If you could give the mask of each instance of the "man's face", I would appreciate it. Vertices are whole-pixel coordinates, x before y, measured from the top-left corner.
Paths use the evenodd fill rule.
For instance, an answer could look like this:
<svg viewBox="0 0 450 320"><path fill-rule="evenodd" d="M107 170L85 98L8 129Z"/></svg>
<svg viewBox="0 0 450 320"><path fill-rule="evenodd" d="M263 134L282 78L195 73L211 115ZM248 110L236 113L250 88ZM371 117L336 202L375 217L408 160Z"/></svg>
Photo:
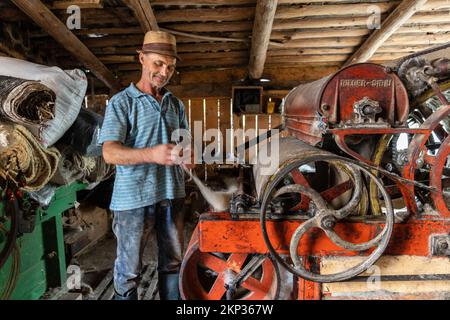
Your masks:
<svg viewBox="0 0 450 320"><path fill-rule="evenodd" d="M149 81L151 86L155 88L160 89L164 87L169 81L173 75L175 71L176 62L176 58L171 56L163 55L155 53L140 53L140 61L143 67L143 75L146 80Z"/></svg>

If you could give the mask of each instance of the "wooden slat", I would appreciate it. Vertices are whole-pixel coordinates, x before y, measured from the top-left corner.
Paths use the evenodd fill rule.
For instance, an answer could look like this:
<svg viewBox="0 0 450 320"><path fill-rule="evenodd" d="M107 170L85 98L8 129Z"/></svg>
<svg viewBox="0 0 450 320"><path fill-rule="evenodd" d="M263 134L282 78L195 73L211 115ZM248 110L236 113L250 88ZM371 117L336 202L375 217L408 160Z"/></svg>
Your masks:
<svg viewBox="0 0 450 320"><path fill-rule="evenodd" d="M161 30L166 32L171 33L177 37L177 43L184 42L193 42L192 38L198 41L212 41L233 42L248 42L248 33L234 33L229 36L231 37L224 37L205 35L193 34L165 28L161 28Z"/></svg>
<svg viewBox="0 0 450 320"><path fill-rule="evenodd" d="M209 59L213 59L234 58L247 58L248 56L248 51L244 50L239 51L220 52L204 53L186 53L180 54L181 59L184 61L188 61L202 59L208 58Z"/></svg>
<svg viewBox="0 0 450 320"><path fill-rule="evenodd" d="M4 56L7 56L12 57L18 59L26 60L27 58L24 54L12 48L4 43L0 42L0 51L4 53Z"/></svg>
<svg viewBox="0 0 450 320"><path fill-rule="evenodd" d="M364 37L348 37L342 38L337 37L333 38L306 39L292 40L283 44L283 48L309 48L332 47L341 48L361 45L365 39ZM413 45L436 44L441 44L450 41L450 35L446 34L403 34L399 35L393 35L383 44L387 46ZM271 49L275 49L273 46Z"/></svg>
<svg viewBox="0 0 450 320"><path fill-rule="evenodd" d="M367 36L373 31L366 28L347 28L343 29L337 29L315 30L317 29L293 30L273 31L271 35L271 40L282 41L317 38L334 37L344 37ZM437 33L450 32L450 24L436 24L434 25L428 25L409 27L400 27L395 34L399 36L409 34Z"/></svg>
<svg viewBox="0 0 450 320"><path fill-rule="evenodd" d="M108 36L100 38L88 38L82 41L91 48L98 48L112 46L137 46L142 45L143 37L142 35L135 35L125 36L119 35L121 36ZM206 44L211 41L212 37L189 37L177 36L177 44L190 43L198 43L200 46L202 42ZM222 44L225 45L230 42L227 41L245 43L249 42L247 34L243 34L242 37L247 37L242 39L228 39L223 37L221 38L214 38L215 41L223 41ZM271 45L275 45L272 42Z"/></svg>
<svg viewBox="0 0 450 320"><path fill-rule="evenodd" d="M345 65L368 61L372 57L379 47L383 45L391 35L392 35L413 15L423 7L427 2L427 0L404 0L383 22L380 29L374 31L366 41L352 56L346 63ZM447 2L450 6L450 1L446 1Z"/></svg>
<svg viewBox="0 0 450 320"><path fill-rule="evenodd" d="M217 6L221 6L225 5L230 6L250 4L254 4L257 0L191 0L187 1L183 0L150 0L152 5L169 6L196 6L200 5L205 6L210 5Z"/></svg>
<svg viewBox="0 0 450 320"><path fill-rule="evenodd" d="M119 26L125 26L134 25L138 22L132 12L129 8L125 7L114 7L116 8L107 7L103 9L83 9L82 11L81 18L82 26L86 28L95 27L102 27L106 25ZM62 21L66 21L70 14L65 11L67 10L54 10L54 14Z"/></svg>
<svg viewBox="0 0 450 320"><path fill-rule="evenodd" d="M277 20L274 23L274 32L272 32L272 39L275 39L274 35L283 33L278 31L296 32L300 33L310 34L314 37L321 37L328 32L335 33L331 36L337 36L339 31L341 36L348 36L347 31L357 30L361 33L367 34L371 31L367 27L367 17L359 18L348 18L344 19L340 18L324 18L311 20L307 18L300 20L289 20L285 21ZM164 26L169 29L185 32L193 32L197 33L206 32L236 32L251 31L253 27L253 23L249 22L223 22L219 23L213 22L205 23L189 23L167 24ZM439 14L426 14L427 19L420 21L417 18L414 23L407 22L403 27L397 31L400 33L431 32L442 32L448 30L448 24L444 24L449 20L449 14L441 13ZM314 25L319 23L328 29L325 31L322 27ZM446 29L439 31L439 25L441 25ZM429 19L435 17L437 21L428 21ZM281 23L286 23L286 28L283 27ZM134 30L130 28L130 33L135 33ZM340 29L330 30L332 27ZM344 28L352 28L350 29L342 29ZM109 32L102 32L107 34Z"/></svg>
<svg viewBox="0 0 450 320"><path fill-rule="evenodd" d="M51 4L50 9L61 9L65 10L66 9L70 6L75 5L79 7L80 9L99 8L103 8L103 0L68 0L64 1L55 1Z"/></svg>
<svg viewBox="0 0 450 320"><path fill-rule="evenodd" d="M105 83L109 88L117 90L121 87L114 76L104 65L52 12L39 0L11 0L15 4L37 24L46 31L69 52L77 59L93 72L95 76Z"/></svg>
<svg viewBox="0 0 450 320"><path fill-rule="evenodd" d="M276 19L293 19L302 17L325 16L340 16L361 15L366 16L370 15L370 10L375 5L371 3L357 3L355 4L341 4L337 5L331 4L303 6L280 6L277 11L276 15ZM396 1L389 1L391 2L376 3L376 7L383 13L387 12L395 7L398 2Z"/></svg>
<svg viewBox="0 0 450 320"><path fill-rule="evenodd" d="M309 5L311 6L280 6L278 10L277 9L276 19L290 19L302 17L323 16L348 16L353 15L368 16L374 7L375 6L382 14L390 11L397 7L400 2L398 1L385 1L387 2L367 3L339 4ZM447 0L429 0L429 3L424 5L419 8L422 12L431 12L444 9L450 9L450 2ZM407 0L405 7L411 6L415 5L414 1Z"/></svg>
<svg viewBox="0 0 450 320"><path fill-rule="evenodd" d="M271 34L271 39L276 41L285 40L312 38L333 37L339 36L343 37L367 35L372 31L362 26L359 28L346 27L342 28L328 28L327 30L319 29L289 29L273 31ZM188 32L208 32L210 35L212 31L219 34L225 32L239 32L238 34L249 34L242 31L252 31L252 22L243 23L239 22L234 26L226 26L220 23L207 23L197 24L202 27L198 31L192 30L196 27L188 28L182 28L181 26L173 25L168 26L163 30L170 30L170 32L176 31L185 32L192 37L197 35ZM103 35L125 35L142 34L142 27L127 27L123 28L115 27L109 28L84 28L80 30L73 30L76 35L98 34ZM397 30L396 34L417 33L441 33L450 31L450 24L440 23L434 24L423 24L405 25ZM29 35L33 38L39 38L49 36L43 32L34 32ZM198 25L194 23L191 25Z"/></svg>
<svg viewBox="0 0 450 320"><path fill-rule="evenodd" d="M90 300L98 300L104 292L107 287L112 284L113 278L113 271L112 269L108 271L108 272L99 284L98 284L93 293L90 297Z"/></svg>
<svg viewBox="0 0 450 320"><path fill-rule="evenodd" d="M139 61L137 56L135 55L119 55L121 56L115 55L109 55L107 56L99 56L100 61L103 63L107 64L124 63L136 63Z"/></svg>
<svg viewBox="0 0 450 320"><path fill-rule="evenodd" d="M367 26L367 16L362 17L326 17L322 18L310 17L306 17L303 19L297 19L279 20L275 19L273 26L273 30L317 28L346 27L353 27L358 26L362 27ZM409 19L408 24L413 27L413 24L423 24L444 23L448 23L450 12L448 11L441 11L443 12L429 13L418 13Z"/></svg>
<svg viewBox="0 0 450 320"><path fill-rule="evenodd" d="M277 7L277 0L258 0L256 8L255 19L252 37L252 45L250 53L249 72L250 79L258 79L262 77L265 62L271 34L273 21Z"/></svg>
<svg viewBox="0 0 450 320"><path fill-rule="evenodd" d="M247 50L241 50L243 49L247 49L245 45L227 44L204 44L198 45L182 44L178 46L181 57L185 56L189 58L204 58L206 53L210 57L221 57L228 53L233 56L243 57L247 55ZM354 46L340 48L332 47L286 49L275 47L277 48L271 48L268 52L268 56L291 55L305 55L328 54L350 54L354 52L357 47ZM95 54L100 56L105 55L136 55L136 51L139 47L137 45L133 47L113 47L93 48L92 50ZM420 45L402 45L382 46L377 52L413 52L422 50L427 48L431 45L422 44ZM229 49L229 51L219 51L224 49Z"/></svg>
<svg viewBox="0 0 450 320"><path fill-rule="evenodd" d="M219 32L247 31L252 31L254 22L248 21L230 21L228 22L211 22L199 23L195 22L189 23L174 23L176 24L169 23L165 24L164 27L175 30L186 32L212 32L210 31Z"/></svg>
<svg viewBox="0 0 450 320"><path fill-rule="evenodd" d="M268 65L279 64L294 64L303 63L336 62L343 62L347 60L351 55L304 55L302 56L284 56L270 57L266 60ZM369 61L387 61L396 60L409 54L407 53L381 53L379 54L375 54Z"/></svg>
<svg viewBox="0 0 450 320"><path fill-rule="evenodd" d="M229 135L227 135L227 130L231 129L231 99L227 98L228 99L222 98L224 99L219 99L220 107L220 130L222 134L222 150L225 154L227 146L227 143L231 136L231 132L229 130Z"/></svg>
<svg viewBox="0 0 450 320"><path fill-rule="evenodd" d="M288 49L272 49L267 52L269 57L286 56L293 55L291 56L314 55L342 54L351 54L355 51L356 47L351 47L335 48L332 47L328 48L310 48ZM384 46L379 48L377 52L380 53L411 53L423 50L430 47L429 45L421 45L419 46Z"/></svg>
<svg viewBox="0 0 450 320"><path fill-rule="evenodd" d="M249 46L247 43L200 43L198 44L178 44L177 49L179 53L188 53L192 52L196 53L201 52L221 52L238 51L247 50ZM105 54L115 54L119 55L126 54L136 54L136 50L140 47L137 45L133 46L117 47L109 45L104 47L93 47L92 50L95 53L100 55Z"/></svg>
<svg viewBox="0 0 450 320"><path fill-rule="evenodd" d="M241 50L248 49L249 45L246 43L201 43L197 44L183 44L177 45L177 48L178 52L199 52L212 51L237 50Z"/></svg>
<svg viewBox="0 0 450 320"><path fill-rule="evenodd" d="M248 58L224 58L219 60L217 59L212 59L205 58L207 59L196 60L182 61L177 64L179 67L183 67L204 66L202 67L211 66L236 66L243 65L247 64L248 60Z"/></svg>
<svg viewBox="0 0 450 320"><path fill-rule="evenodd" d="M362 274L359 276L372 276L372 281L351 281L336 283L323 284L324 293L328 295L350 297L365 294L366 299L378 295L384 291L396 295L400 293L405 294L412 294L430 292L448 292L450 289L450 280L421 281L387 281L382 279L383 276L398 275L420 275L449 274L450 270L450 264L447 258L434 257L436 258L408 256L383 256L375 264L378 268ZM355 257L349 258L326 258L321 261L321 273L326 274L335 273L344 270L361 262L365 258ZM380 276L379 288L373 287L378 284L374 282L377 276ZM373 273L377 269L379 273Z"/></svg>
<svg viewBox="0 0 450 320"><path fill-rule="evenodd" d="M159 23L181 21L186 21L184 22L193 21L234 21L245 20L254 18L254 8L220 8L218 9L183 9L171 10L155 11L156 17Z"/></svg>
<svg viewBox="0 0 450 320"><path fill-rule="evenodd" d="M112 27L108 28L106 27L104 28L85 28L78 30L74 30L74 33L77 35L99 34L104 35L115 35L128 34L126 35L133 34L142 34L142 28L140 27ZM33 34L34 37L38 36L38 34Z"/></svg>

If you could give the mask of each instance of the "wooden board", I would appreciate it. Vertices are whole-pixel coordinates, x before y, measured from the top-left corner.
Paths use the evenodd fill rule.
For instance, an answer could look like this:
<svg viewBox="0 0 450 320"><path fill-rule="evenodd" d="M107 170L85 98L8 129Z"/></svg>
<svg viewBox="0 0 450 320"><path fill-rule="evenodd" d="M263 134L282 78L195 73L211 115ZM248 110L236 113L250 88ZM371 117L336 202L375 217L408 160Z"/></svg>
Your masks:
<svg viewBox="0 0 450 320"><path fill-rule="evenodd" d="M389 281L383 280L383 277L392 276L438 275L443 274L450 275L450 260L447 258L433 257L435 258L412 256L383 256L369 271L359 275L370 277L365 281L351 281L335 283L322 284L322 291L324 295L332 297L344 296L348 297L355 296L364 296L368 298L378 296L382 293L395 295L402 294L412 295L436 292L445 293L450 293L450 280L428 280L420 281L413 277L411 281ZM322 259L320 266L322 274L328 274L340 272L363 261L364 257L353 257L349 258L335 257Z"/></svg>

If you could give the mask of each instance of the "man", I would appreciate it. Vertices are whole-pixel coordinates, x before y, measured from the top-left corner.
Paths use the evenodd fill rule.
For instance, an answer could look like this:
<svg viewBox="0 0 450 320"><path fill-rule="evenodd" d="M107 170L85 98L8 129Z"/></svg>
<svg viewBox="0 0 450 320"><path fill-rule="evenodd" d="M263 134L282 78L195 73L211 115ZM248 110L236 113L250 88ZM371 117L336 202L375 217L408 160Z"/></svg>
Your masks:
<svg viewBox="0 0 450 320"><path fill-rule="evenodd" d="M183 219L182 208L185 195L183 169L175 165L176 159L171 138L172 132L177 129L188 129L183 103L164 88L173 75L178 57L175 37L167 33L151 31L146 34L143 47L139 52L139 59L142 66L142 75L140 81L114 96L107 107L99 141L103 146L103 155L106 162L116 165L116 176L110 209L114 212L113 230L117 239L117 255L114 272L115 300L137 300L137 288L139 284L145 231L154 227L156 231L158 246L158 266L160 299L179 299L178 280L183 248Z"/></svg>

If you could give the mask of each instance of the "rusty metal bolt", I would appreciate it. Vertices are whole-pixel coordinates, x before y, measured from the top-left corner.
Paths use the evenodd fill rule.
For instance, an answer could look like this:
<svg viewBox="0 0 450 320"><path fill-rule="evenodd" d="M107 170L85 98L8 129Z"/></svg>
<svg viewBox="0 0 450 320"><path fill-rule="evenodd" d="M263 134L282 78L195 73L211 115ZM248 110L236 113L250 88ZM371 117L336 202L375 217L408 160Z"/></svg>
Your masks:
<svg viewBox="0 0 450 320"><path fill-rule="evenodd" d="M336 220L335 218L331 216L328 216L321 220L321 226L325 229L329 230L333 229L336 224Z"/></svg>
<svg viewBox="0 0 450 320"><path fill-rule="evenodd" d="M441 240L438 244L439 249L442 250L447 250L449 247L449 245L446 240Z"/></svg>
<svg viewBox="0 0 450 320"><path fill-rule="evenodd" d="M322 104L321 109L324 111L329 111L331 107L329 106L331 105L326 104Z"/></svg>
<svg viewBox="0 0 450 320"><path fill-rule="evenodd" d="M416 164L418 168L422 168L424 164L424 160L423 158L419 158L418 160L417 158Z"/></svg>

